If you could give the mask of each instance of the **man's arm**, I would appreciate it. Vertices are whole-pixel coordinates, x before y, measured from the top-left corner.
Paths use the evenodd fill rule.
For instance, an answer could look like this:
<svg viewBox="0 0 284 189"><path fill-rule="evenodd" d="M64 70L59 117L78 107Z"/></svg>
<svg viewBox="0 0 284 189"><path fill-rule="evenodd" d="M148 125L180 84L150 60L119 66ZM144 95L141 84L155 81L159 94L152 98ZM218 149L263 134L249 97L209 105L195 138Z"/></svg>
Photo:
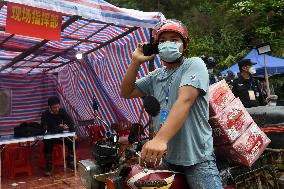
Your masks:
<svg viewBox="0 0 284 189"><path fill-rule="evenodd" d="M47 117L45 112L43 112L41 116L41 121L42 129L43 127L46 132L48 126L47 123Z"/></svg>
<svg viewBox="0 0 284 189"><path fill-rule="evenodd" d="M70 132L74 132L75 131L74 127L74 123L72 119L69 115L65 110L61 110L63 111L63 116L64 122L67 126Z"/></svg>
<svg viewBox="0 0 284 189"><path fill-rule="evenodd" d="M173 105L169 114L165 122L156 135L153 139L145 144L142 149L141 153L141 157L147 162L155 162L156 160L160 161L163 155L167 148L167 143L173 138L183 125L188 115L190 110L200 93L200 90L194 87L190 86L184 86L179 89L177 101Z"/></svg>
<svg viewBox="0 0 284 189"><path fill-rule="evenodd" d="M139 70L140 64L132 60L130 65L126 72L122 81L122 83L120 89L121 96L125 98L133 98L143 96L143 93L136 88L135 87L136 76L137 76Z"/></svg>
<svg viewBox="0 0 284 189"><path fill-rule="evenodd" d="M121 84L120 89L121 96L128 99L131 98L139 97L144 96L143 92L142 92L136 88L135 87L135 83L139 68L141 64L154 58L155 55L149 56L145 56L143 55L142 46L144 44L139 44L138 46L133 53L131 62L125 74Z"/></svg>

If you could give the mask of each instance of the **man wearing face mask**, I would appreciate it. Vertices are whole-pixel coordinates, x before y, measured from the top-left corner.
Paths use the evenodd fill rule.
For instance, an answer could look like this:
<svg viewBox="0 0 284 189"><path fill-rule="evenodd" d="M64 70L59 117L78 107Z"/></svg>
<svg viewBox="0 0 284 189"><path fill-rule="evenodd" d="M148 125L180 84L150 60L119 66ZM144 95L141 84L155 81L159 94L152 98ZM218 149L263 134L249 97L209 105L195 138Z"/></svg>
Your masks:
<svg viewBox="0 0 284 189"><path fill-rule="evenodd" d="M223 188L218 170L216 166L215 159L213 152L213 146L212 129L208 123L209 115L209 105L208 101L209 77L206 66L200 57L185 58L186 51L188 50L188 32L185 26L181 22L174 20L169 20L156 32L156 41L158 42L159 56L164 67L155 69L146 76L136 80L140 65L148 61L153 59L155 55L148 56L144 56L142 49L143 44L139 44L132 56L132 60L124 76L121 86L121 96L128 99L150 95L154 96L160 103L161 109L160 114L153 118L155 136L142 147L141 156L142 161L156 165L162 160L162 165L166 166L174 170L183 172L185 175L190 188L199 189L209 188L212 189L218 189Z"/></svg>
<svg viewBox="0 0 284 189"><path fill-rule="evenodd" d="M240 73L238 78L234 80L233 85L232 91L236 97L239 97L243 104L246 108L254 107L264 105L264 96L262 91L261 88L260 82L252 77L252 74L256 73L256 70L254 66L256 63L252 63L250 59L244 59L238 62Z"/></svg>

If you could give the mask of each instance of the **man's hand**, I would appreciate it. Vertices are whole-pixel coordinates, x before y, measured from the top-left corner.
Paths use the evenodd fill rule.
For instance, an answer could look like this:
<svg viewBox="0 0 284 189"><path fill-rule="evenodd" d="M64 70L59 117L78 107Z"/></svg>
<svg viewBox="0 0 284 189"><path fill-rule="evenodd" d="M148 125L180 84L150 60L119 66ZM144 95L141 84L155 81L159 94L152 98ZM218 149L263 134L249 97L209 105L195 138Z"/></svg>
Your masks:
<svg viewBox="0 0 284 189"><path fill-rule="evenodd" d="M59 126L64 129L68 129L69 127L65 124L60 124Z"/></svg>
<svg viewBox="0 0 284 189"><path fill-rule="evenodd" d="M144 162L148 163L146 164L154 165L154 166L159 164L163 155L167 149L167 143L164 141L160 140L156 138L154 138L143 145L141 153L141 157L142 161L141 160L141 165L144 165Z"/></svg>
<svg viewBox="0 0 284 189"><path fill-rule="evenodd" d="M150 56L144 56L143 52L143 48L142 48L145 43L139 43L137 47L134 52L133 51L132 58L133 62L140 64L141 64L147 61L154 59L155 55L156 54L154 54Z"/></svg>
<svg viewBox="0 0 284 189"><path fill-rule="evenodd" d="M269 95L265 100L265 101L267 104L274 103L276 104L277 102L278 96L276 95Z"/></svg>
<svg viewBox="0 0 284 189"><path fill-rule="evenodd" d="M130 64L124 76L120 87L120 91L121 97L129 99L129 98L133 98L138 97L145 96L145 94L135 87L135 83L138 72L141 64L147 61L154 59L154 57L155 55L148 56L144 56L142 48L143 44L141 43L140 43L135 50L132 55L132 59Z"/></svg>

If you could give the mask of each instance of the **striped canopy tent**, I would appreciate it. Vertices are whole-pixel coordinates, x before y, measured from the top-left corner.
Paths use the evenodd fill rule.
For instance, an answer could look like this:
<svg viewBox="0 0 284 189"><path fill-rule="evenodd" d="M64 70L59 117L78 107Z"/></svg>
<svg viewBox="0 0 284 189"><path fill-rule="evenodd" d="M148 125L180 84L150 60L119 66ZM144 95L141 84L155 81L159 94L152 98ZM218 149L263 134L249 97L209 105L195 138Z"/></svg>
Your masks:
<svg viewBox="0 0 284 189"><path fill-rule="evenodd" d="M99 102L99 116L108 124L126 122L137 122L141 109L142 99L127 100L120 98L119 87L131 59L131 55L138 43L150 40L152 29L156 30L165 18L161 13L153 12L148 12L119 8L104 1L99 0L10 0L1 2L0 19L0 91L8 92L10 107L8 113L0 114L0 135L12 133L15 126L24 121L40 121L41 112L47 109L47 98L54 95L60 96L63 107L70 113L77 124L79 133L85 135L85 129L78 128L82 123L96 120L92 108L93 97ZM60 42L9 33L6 32L7 2L11 2L63 13L62 19L61 38ZM138 77L141 77L148 73L148 63L141 67ZM83 59L77 60L75 55L78 51L83 53ZM159 59L155 59L154 66L160 67ZM147 122L146 114L142 121ZM105 124L104 129L109 129Z"/></svg>

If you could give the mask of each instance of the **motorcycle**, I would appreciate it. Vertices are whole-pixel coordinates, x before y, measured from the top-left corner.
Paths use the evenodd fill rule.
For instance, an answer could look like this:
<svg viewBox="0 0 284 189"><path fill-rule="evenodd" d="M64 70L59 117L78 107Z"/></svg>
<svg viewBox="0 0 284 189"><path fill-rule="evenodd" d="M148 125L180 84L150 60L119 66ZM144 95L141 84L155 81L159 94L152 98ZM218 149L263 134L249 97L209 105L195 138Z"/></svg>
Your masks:
<svg viewBox="0 0 284 189"><path fill-rule="evenodd" d="M172 189L174 188L189 189L185 177L182 173L169 170L161 167L149 168L146 166L140 165L138 153L147 139L140 136L144 126L140 124L133 124L128 140L132 144L124 151L125 157L120 152L121 145L116 135L109 137L104 141L98 143L93 146L93 156L95 160L80 160L78 169L81 182L87 189ZM275 166L272 166L275 153L269 150L264 153L261 156L250 168L227 161L226 162L217 160L217 166L219 170L224 188L228 189L245 188L266 188L277 189L279 188ZM265 113L267 119L264 124L258 123L260 127L264 127L270 124L276 124L274 118L280 119L277 110L275 114L275 107L271 108L257 107L248 110L255 121L259 121L259 116L263 117ZM146 112L151 116L155 116L160 110L159 103L154 97L148 96L144 98L143 106ZM152 132L151 122L149 124L150 137ZM276 120L281 125L282 120ZM283 107L278 107L281 111Z"/></svg>
<svg viewBox="0 0 284 189"><path fill-rule="evenodd" d="M169 189L178 188L189 189L185 177L182 173L166 169L162 167L151 168L139 164L139 152L142 148L143 144L149 139L142 136L143 126L140 124L133 124L128 139L128 140L131 145L123 151L124 156L119 152L121 146L115 135L102 142L94 144L93 149L93 156L95 161L89 160L81 160L78 167L81 183L88 189L153 189L157 188L162 189ZM143 107L150 116L156 116L160 110L160 104L153 96L146 96L143 101ZM148 124L150 133L153 133L151 120ZM141 119L141 114L139 119Z"/></svg>

